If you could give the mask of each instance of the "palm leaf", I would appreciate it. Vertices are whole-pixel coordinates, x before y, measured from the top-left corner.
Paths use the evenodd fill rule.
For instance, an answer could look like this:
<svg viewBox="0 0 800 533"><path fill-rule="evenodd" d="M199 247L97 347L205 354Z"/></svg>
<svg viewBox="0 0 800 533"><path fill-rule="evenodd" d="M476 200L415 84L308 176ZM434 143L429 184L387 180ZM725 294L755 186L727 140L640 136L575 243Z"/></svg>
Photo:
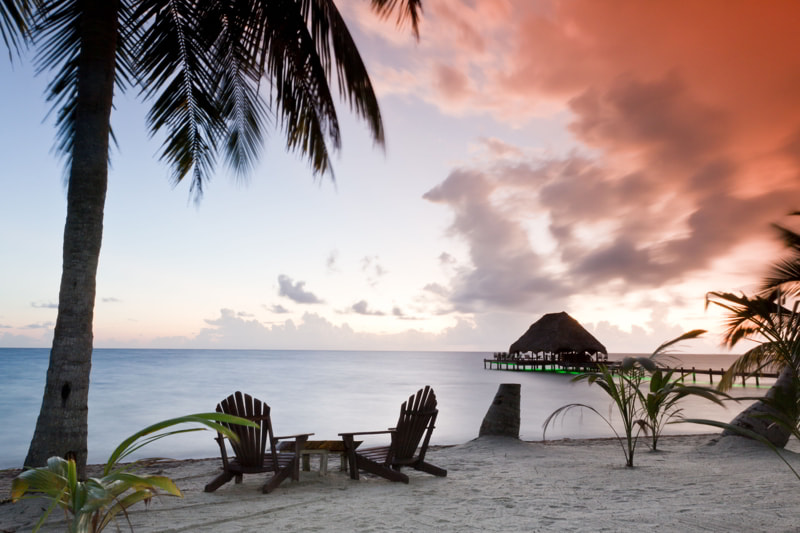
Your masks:
<svg viewBox="0 0 800 533"><path fill-rule="evenodd" d="M759 343L756 347L747 351L730 366L721 380L720 390L725 390L731 386L737 373L752 373L770 365L779 370L787 366L796 370L800 367L800 315L797 311L797 301L791 310L784 306L780 297L776 300L770 300L762 296L750 297L729 293L711 292L706 295L706 304L712 303L728 311L724 338L727 345L732 347L742 340L752 340Z"/></svg>
<svg viewBox="0 0 800 533"><path fill-rule="evenodd" d="M149 501L154 494L150 490L144 489L127 494L123 499L118 501L105 512L99 522L97 529L99 531L103 530L119 513L124 513L127 519L127 509L132 506L142 501Z"/></svg>
<svg viewBox="0 0 800 533"><path fill-rule="evenodd" d="M265 22L280 20L278 25L270 23L260 28L261 40L258 45L260 54L260 67L271 83L271 97L279 124L286 132L286 149L306 154L315 174L325 174L331 172L330 149L337 150L342 146L337 113L328 82L329 67L326 63L329 44L313 33L321 31L326 26L317 19L320 15L319 10L308 9L308 2L303 2L299 10L293 0L262 0L266 17ZM319 53L320 46L324 52Z"/></svg>
<svg viewBox="0 0 800 533"><path fill-rule="evenodd" d="M421 0L371 0L372 7L381 17L386 18L390 16L393 11L397 10L397 24L401 26L409 21L415 36L419 40L419 23L422 11L422 5Z"/></svg>
<svg viewBox="0 0 800 533"><path fill-rule="evenodd" d="M210 51L211 43L206 42L206 33L200 31L200 23L194 2L184 1L147 0L140 3L132 15L134 25L142 39L136 50L137 61L136 66L145 99L155 99L147 118L151 134L166 128L166 139L163 144L161 158L173 166L173 179L177 183L190 173L194 174L191 188L201 195L203 182L213 170L218 142L225 133L225 125L215 99L217 66L211 60Z"/></svg>
<svg viewBox="0 0 800 533"><path fill-rule="evenodd" d="M780 260L772 266L768 275L762 280L761 291L762 296L771 297L778 289L788 296L795 296L800 294L800 234L788 228L773 223L773 228L777 231L780 238L790 253L790 257ZM790 216L799 216L800 212L794 211Z"/></svg>
<svg viewBox="0 0 800 533"><path fill-rule="evenodd" d="M665 362L667 363L676 361L674 357L670 355L672 349L676 344L699 337L706 333L706 330L696 329L687 332L671 340L662 343L650 356L651 359L657 363Z"/></svg>
<svg viewBox="0 0 800 533"><path fill-rule="evenodd" d="M11 52L19 50L19 47L24 40L28 30L28 19L30 15L30 6L28 0L2 0L0 3L0 36L9 50L9 57L13 59Z"/></svg>
<svg viewBox="0 0 800 533"><path fill-rule="evenodd" d="M331 42L333 50L333 59L336 65L337 83L340 93L350 103L351 109L367 121L376 143L382 146L385 140L380 111L367 70L345 23L332 0L313 0L312 15L316 13L316 17L312 17L312 27L318 28L318 35L314 35L320 49L320 43ZM329 32L322 31L327 27L316 19L321 18L329 24ZM414 16L414 27L416 32L416 16ZM320 54L324 60L328 54ZM388 13L387 9L378 13ZM326 72L329 66L325 64ZM387 6L391 10L394 6Z"/></svg>
<svg viewBox="0 0 800 533"><path fill-rule="evenodd" d="M186 423L197 423L223 434L237 442L238 439L234 432L221 423L242 425L250 427L259 427L255 423L240 417L215 412L213 413L201 413L183 416L159 422L143 429L128 437L114 450L108 460L104 469L104 475L110 474L115 468L119 461L141 446L136 445L137 441L165 428ZM163 436L157 435L149 438L148 442Z"/></svg>
<svg viewBox="0 0 800 533"><path fill-rule="evenodd" d="M214 43L211 51L215 64L219 66L217 95L221 115L227 126L225 149L226 162L241 177L250 171L261 152L263 141L263 124L271 115L259 93L260 72L254 59L257 55L251 26L240 22L255 19L259 16L254 10L254 2L208 2L201 5L201 30L207 34L204 41Z"/></svg>
<svg viewBox="0 0 800 533"><path fill-rule="evenodd" d="M56 139L54 150L64 158L67 169L71 162L73 143L76 131L75 117L78 77L78 61L81 50L80 31L82 20L82 4L76 0L57 0L45 2L30 0L38 7L31 16L32 24L30 32L33 43L37 45L35 60L38 74L52 69L55 73L47 87L47 101L51 103L50 113L56 113ZM114 83L119 92L124 92L134 75L130 59L129 43L136 42L137 37L131 29L129 3L123 0L118 7L118 42ZM117 145L112 127L110 133L112 142Z"/></svg>

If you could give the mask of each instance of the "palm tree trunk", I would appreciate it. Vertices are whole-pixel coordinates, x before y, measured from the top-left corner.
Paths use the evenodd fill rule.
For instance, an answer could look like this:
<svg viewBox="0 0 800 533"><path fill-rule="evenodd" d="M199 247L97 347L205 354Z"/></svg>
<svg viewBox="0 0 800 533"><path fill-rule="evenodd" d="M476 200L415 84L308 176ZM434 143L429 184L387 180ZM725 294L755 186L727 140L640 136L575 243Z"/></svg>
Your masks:
<svg viewBox="0 0 800 533"><path fill-rule="evenodd" d="M88 397L93 338L92 327L96 288L96 274L102 238L104 205L107 187L109 135L116 60L118 0L83 0L80 27L81 45L79 59L74 134L67 202L67 216L64 233L62 275L60 288L58 313L42 405L25 463L27 467L43 466L50 456L72 457L76 460L80 477L84 479L87 456Z"/></svg>
<svg viewBox="0 0 800 533"><path fill-rule="evenodd" d="M787 443L791 435L789 430L771 421L770 416L779 416L781 411L762 401L756 401L740 413L731 421L729 425L747 429L765 437L776 447L783 448ZM784 367L773 386L765 394L765 398L782 399L786 401L794 401L798 392L793 370L789 367ZM724 429L721 436L742 435L731 429Z"/></svg>

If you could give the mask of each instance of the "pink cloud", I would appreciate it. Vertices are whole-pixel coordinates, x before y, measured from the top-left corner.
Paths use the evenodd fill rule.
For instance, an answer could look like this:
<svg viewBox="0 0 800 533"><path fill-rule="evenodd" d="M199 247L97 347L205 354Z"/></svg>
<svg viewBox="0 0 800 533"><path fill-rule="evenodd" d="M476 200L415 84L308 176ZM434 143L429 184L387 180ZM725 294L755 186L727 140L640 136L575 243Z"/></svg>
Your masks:
<svg viewBox="0 0 800 533"><path fill-rule="evenodd" d="M566 114L572 145L543 160L524 156L543 148L514 141L513 163L506 148L513 145L488 128L479 140L491 161L457 167L424 197L447 207L454 217L449 233L468 244L471 264L455 272L448 298L461 309L474 305L514 306L543 294L554 299L602 290L660 290L666 284L678 284L720 268L753 278L758 273L743 271L737 254L753 243L773 243L769 225L800 206L800 56L796 41L796 21L800 19L800 1L753 2L721 0L633 0L473 1L444 0L426 3L425 22L419 47L406 46L398 70L419 83L414 94L450 116L492 118L502 125L535 125L543 113ZM546 224L547 253L542 253L531 229L533 215Z"/></svg>
<svg viewBox="0 0 800 533"><path fill-rule="evenodd" d="M466 100L472 93L470 86L471 84L470 79L464 73L457 69L447 65L440 64L435 67L434 83L438 93L442 95L449 102Z"/></svg>

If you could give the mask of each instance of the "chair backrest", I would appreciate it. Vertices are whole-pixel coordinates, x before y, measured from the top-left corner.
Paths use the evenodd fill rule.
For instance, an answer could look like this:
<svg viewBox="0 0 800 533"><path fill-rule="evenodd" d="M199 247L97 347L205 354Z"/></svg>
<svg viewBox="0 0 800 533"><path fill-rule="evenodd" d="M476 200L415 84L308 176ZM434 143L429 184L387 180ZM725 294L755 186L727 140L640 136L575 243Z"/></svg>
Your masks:
<svg viewBox="0 0 800 533"><path fill-rule="evenodd" d="M398 421L392 441L392 462L397 463L413 459L418 448L420 449L420 457L424 456L433 430L438 413L436 396L431 386L426 386L414 395L410 396L408 400L402 404Z"/></svg>
<svg viewBox="0 0 800 533"><path fill-rule="evenodd" d="M270 407L263 402L248 395L237 391L219 403L215 411L245 418L259 424L261 428L255 428L234 424L222 423L239 437L239 442L229 441L240 465L248 467L261 467L264 463L265 450L269 444L271 455L275 455L273 436L270 418Z"/></svg>

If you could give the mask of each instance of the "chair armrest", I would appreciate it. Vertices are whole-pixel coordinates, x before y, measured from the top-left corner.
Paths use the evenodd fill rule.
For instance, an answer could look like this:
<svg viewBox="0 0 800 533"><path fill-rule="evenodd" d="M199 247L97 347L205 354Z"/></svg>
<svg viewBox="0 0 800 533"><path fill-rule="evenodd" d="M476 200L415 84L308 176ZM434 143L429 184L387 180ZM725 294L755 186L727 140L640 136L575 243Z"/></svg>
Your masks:
<svg viewBox="0 0 800 533"><path fill-rule="evenodd" d="M304 438L303 440L307 440L309 436L314 435L314 433L307 433L305 434L300 434L284 436L275 436L272 438L276 441L281 440L293 439L297 439Z"/></svg>
<svg viewBox="0 0 800 533"><path fill-rule="evenodd" d="M225 441L226 437L221 433L218 432L215 439L220 447L220 452L224 470L228 469L229 462L227 452Z"/></svg>
<svg viewBox="0 0 800 533"><path fill-rule="evenodd" d="M396 430L384 430L382 431L378 431L356 432L345 432L337 434L340 436L347 436L366 435L381 434L394 433Z"/></svg>

